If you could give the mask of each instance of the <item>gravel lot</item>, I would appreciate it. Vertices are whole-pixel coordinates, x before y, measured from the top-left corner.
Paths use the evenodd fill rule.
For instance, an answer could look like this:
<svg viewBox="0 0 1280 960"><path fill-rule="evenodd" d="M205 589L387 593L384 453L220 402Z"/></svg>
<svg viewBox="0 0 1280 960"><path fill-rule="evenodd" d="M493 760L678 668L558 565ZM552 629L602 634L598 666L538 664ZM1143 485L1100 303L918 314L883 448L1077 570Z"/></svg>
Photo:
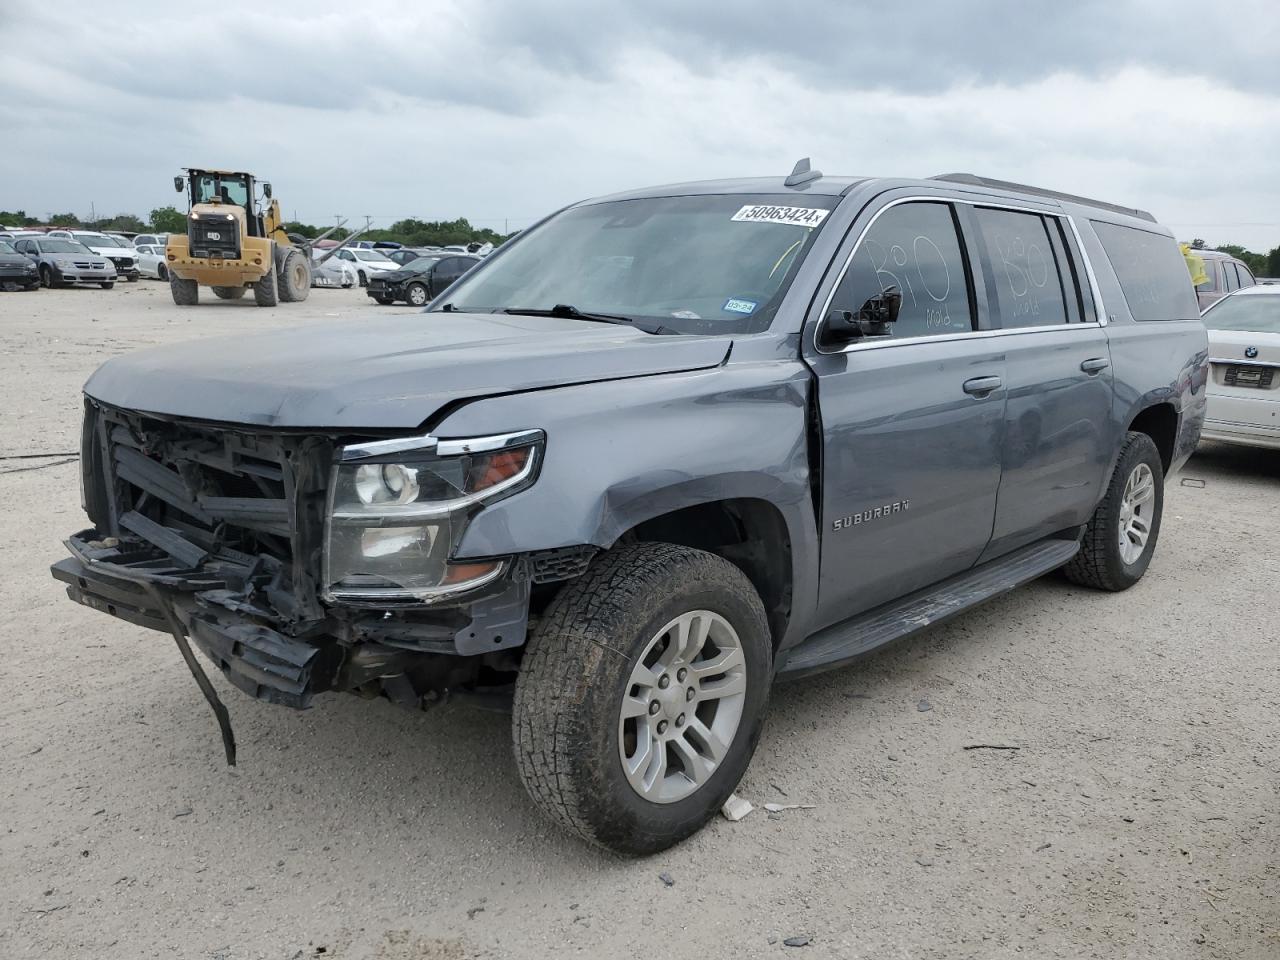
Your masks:
<svg viewBox="0 0 1280 960"><path fill-rule="evenodd" d="M580 846L540 819L525 800L511 761L507 718L456 705L423 715L334 695L303 714L252 702L215 676L238 731L240 767L225 768L215 724L170 639L72 605L46 568L64 554L59 538L83 526L74 464L0 460L0 652L0 957L385 958L689 957L1042 958L1273 958L1280 955L1277 781L1280 765L1275 618L1280 457L1208 446L1181 474L1205 485L1171 484L1158 554L1144 582L1124 595L1099 595L1049 577L849 669L777 690L764 740L740 792L754 802L815 803L815 809L717 822L682 846L649 860L623 861ZM376 308L361 291L315 290L307 302L263 311L246 300L175 309L163 284L148 280L114 289L0 294L1 456L77 449L80 386L100 361L136 347L287 324L391 311L423 324L407 307ZM1017 746L1017 750L964 749L974 744Z"/></svg>

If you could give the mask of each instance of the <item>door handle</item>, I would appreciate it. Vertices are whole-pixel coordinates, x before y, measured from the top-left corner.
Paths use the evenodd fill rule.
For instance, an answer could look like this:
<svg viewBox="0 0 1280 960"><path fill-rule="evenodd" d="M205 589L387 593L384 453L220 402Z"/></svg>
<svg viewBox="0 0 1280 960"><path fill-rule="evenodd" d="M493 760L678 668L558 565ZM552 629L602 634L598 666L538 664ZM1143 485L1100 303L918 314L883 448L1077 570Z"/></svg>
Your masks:
<svg viewBox="0 0 1280 960"><path fill-rule="evenodd" d="M1108 359L1104 358L1092 358L1081 361L1080 369L1091 376L1096 374L1109 367L1110 363Z"/></svg>
<svg viewBox="0 0 1280 960"><path fill-rule="evenodd" d="M963 384L964 393L980 398L985 397L1002 386L1002 379L998 376L984 376L966 380Z"/></svg>

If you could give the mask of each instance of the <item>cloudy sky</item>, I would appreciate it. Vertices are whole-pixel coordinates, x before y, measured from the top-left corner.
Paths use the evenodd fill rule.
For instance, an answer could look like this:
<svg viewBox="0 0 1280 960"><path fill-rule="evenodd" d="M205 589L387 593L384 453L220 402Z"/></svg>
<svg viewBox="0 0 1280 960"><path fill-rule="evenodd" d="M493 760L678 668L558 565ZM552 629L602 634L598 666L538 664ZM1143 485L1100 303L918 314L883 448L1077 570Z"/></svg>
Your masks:
<svg viewBox="0 0 1280 960"><path fill-rule="evenodd" d="M176 200L170 179L184 165L248 169L272 181L288 216L318 223L370 215L382 226L402 217L455 218L512 230L568 201L636 186L680 180L787 172L802 154L828 173L920 176L962 170L1046 186L1149 209L1181 235L1266 249L1280 244L1280 23L1269 0L1223 4L1174 0L899 2L844 0L700 3L680 0L394 2L205 3L192 15L185 4L93 3L30 4L0 0L0 209L142 214Z"/></svg>

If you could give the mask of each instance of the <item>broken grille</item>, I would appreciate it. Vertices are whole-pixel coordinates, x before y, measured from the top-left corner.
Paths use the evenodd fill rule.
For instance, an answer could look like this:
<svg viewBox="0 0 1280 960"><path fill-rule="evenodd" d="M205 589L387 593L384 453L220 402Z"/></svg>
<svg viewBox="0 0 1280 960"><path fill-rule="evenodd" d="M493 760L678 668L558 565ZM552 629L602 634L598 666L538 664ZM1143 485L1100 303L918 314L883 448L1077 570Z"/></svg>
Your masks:
<svg viewBox="0 0 1280 960"><path fill-rule="evenodd" d="M133 534L192 571L208 563L229 574L228 586L260 588L278 612L292 619L320 615L313 580L318 569L323 521L325 475L331 455L328 440L223 430L101 408L90 439L96 446L93 473L85 482L98 488L94 495L106 510L106 525L116 536Z"/></svg>

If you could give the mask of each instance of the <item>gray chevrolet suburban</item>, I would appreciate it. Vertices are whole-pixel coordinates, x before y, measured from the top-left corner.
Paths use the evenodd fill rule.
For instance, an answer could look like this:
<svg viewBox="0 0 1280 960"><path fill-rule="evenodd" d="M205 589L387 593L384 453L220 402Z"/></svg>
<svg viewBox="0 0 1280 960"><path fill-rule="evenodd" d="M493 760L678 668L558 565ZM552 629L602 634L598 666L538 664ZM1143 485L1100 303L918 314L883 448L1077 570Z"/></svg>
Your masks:
<svg viewBox="0 0 1280 960"><path fill-rule="evenodd" d="M1159 537L1164 481L1195 449L1204 415L1207 345L1188 271L1172 235L1143 211L964 174L917 180L824 177L802 160L790 176L664 186L573 204L524 231L417 313L161 347L108 361L86 383L82 441L83 504L93 526L67 539L70 555L51 570L76 602L172 636L219 720L229 763L236 755L228 714L191 648L197 648L244 694L299 709L331 690L423 708L450 696L503 703L511 710L516 766L534 801L554 819L590 842L630 854L657 851L695 832L736 788L761 734L772 683L836 667L1053 570L1089 587L1122 591L1144 576Z"/></svg>

